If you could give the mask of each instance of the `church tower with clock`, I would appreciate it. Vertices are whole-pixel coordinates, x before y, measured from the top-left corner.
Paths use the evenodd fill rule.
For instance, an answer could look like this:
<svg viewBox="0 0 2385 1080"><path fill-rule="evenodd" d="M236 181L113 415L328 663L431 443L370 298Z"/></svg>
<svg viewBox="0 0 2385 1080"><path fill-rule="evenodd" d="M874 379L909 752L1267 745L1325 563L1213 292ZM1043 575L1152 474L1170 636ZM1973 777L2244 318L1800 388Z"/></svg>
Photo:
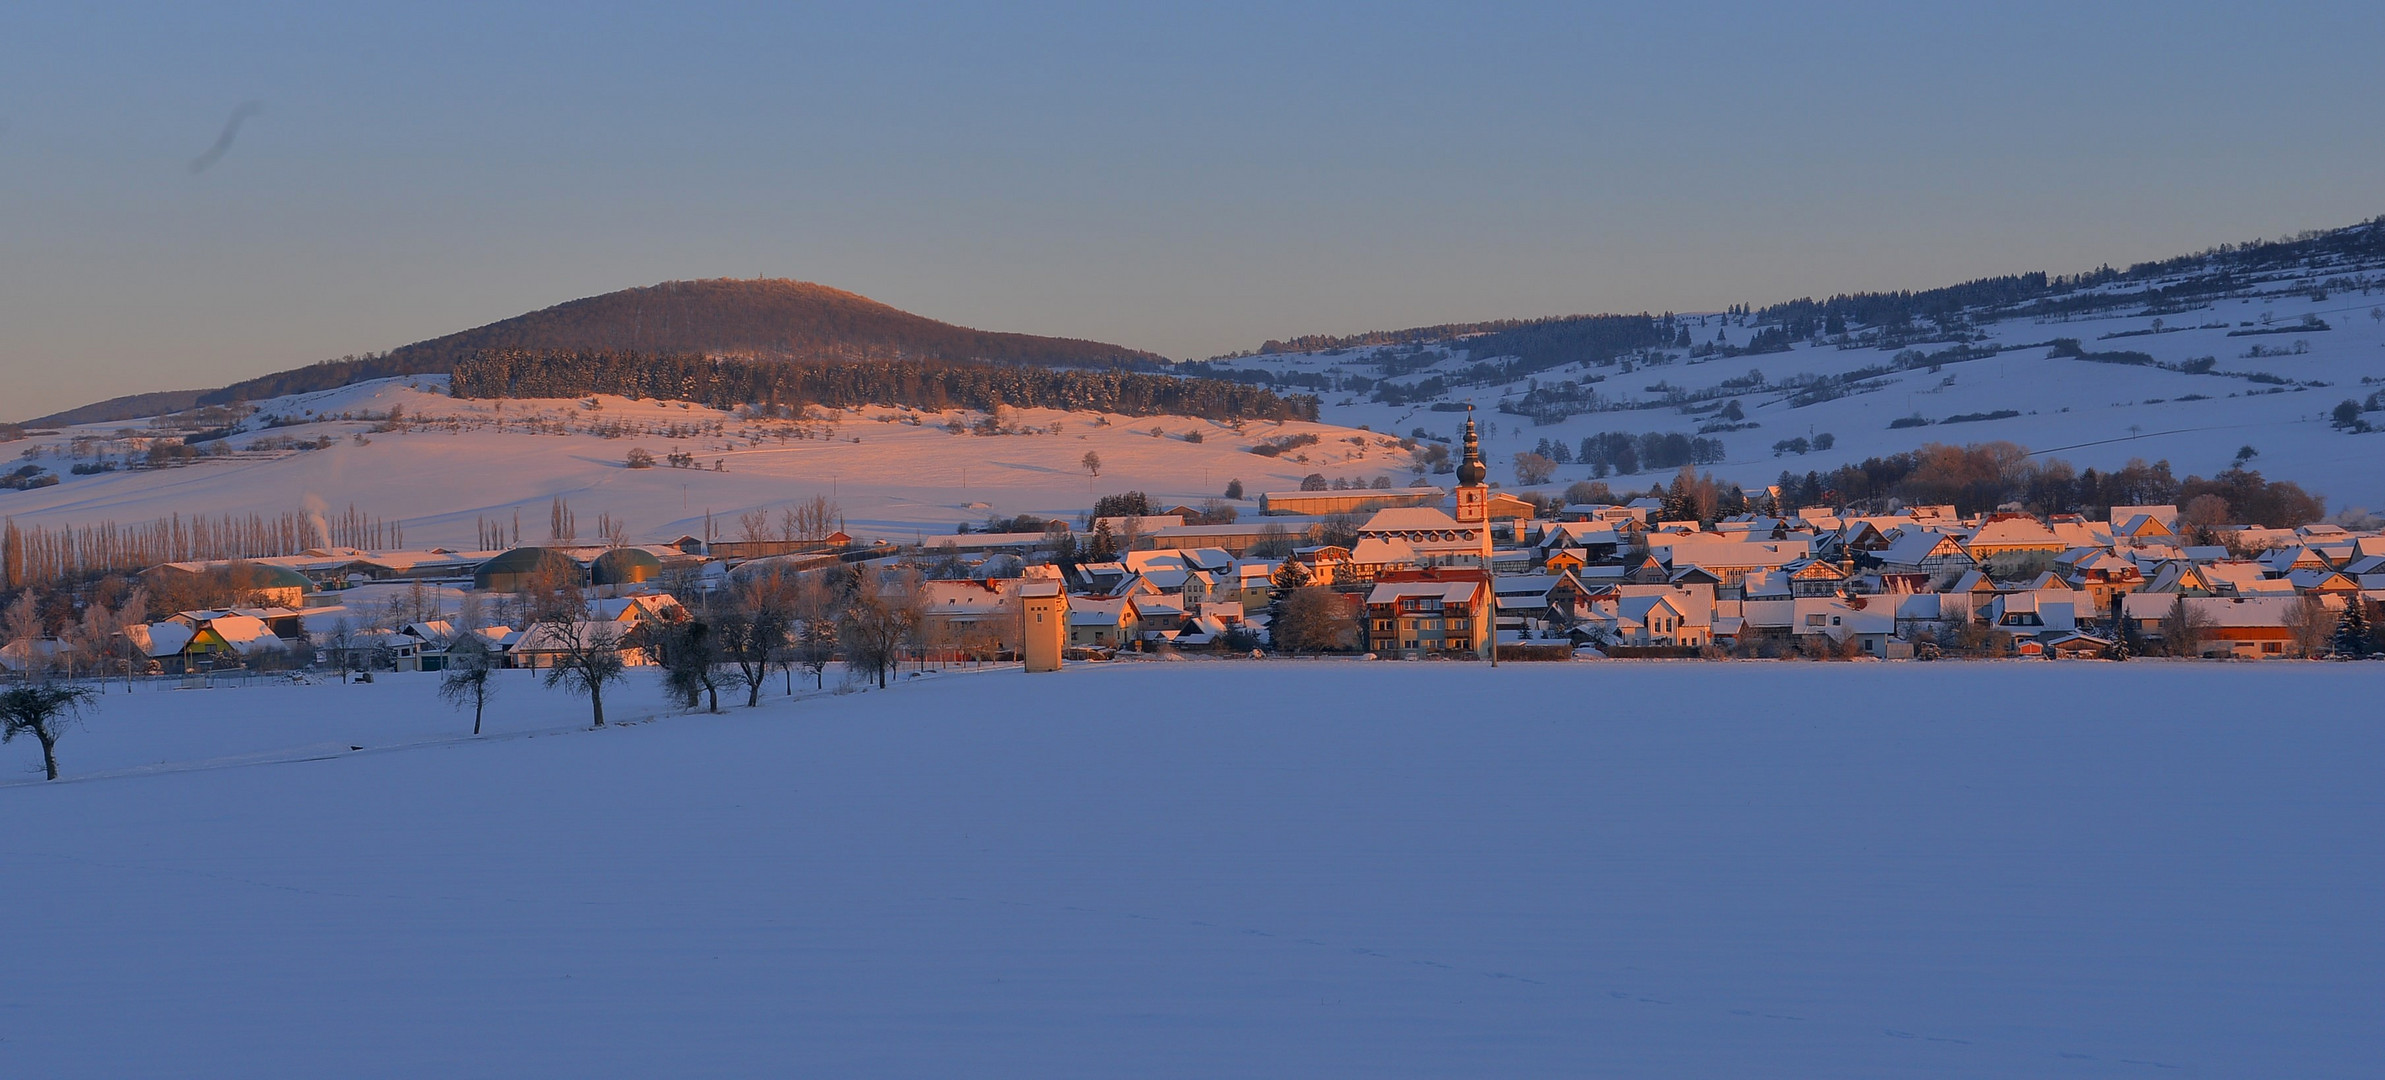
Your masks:
<svg viewBox="0 0 2385 1080"><path fill-rule="evenodd" d="M1470 408L1464 431L1462 460L1456 469L1457 486L1454 518L1476 543L1481 566L1487 573L1491 566L1492 552L1488 506L1487 468L1482 458L1476 426Z"/></svg>

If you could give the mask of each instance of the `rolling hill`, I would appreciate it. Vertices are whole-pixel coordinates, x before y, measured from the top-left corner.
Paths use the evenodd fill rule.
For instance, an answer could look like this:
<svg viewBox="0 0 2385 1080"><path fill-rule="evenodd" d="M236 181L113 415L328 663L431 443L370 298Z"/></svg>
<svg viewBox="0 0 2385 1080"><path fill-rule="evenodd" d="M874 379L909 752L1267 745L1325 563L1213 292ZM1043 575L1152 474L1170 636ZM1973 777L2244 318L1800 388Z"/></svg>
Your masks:
<svg viewBox="0 0 2385 1080"><path fill-rule="evenodd" d="M2068 275L2019 274L1924 291L1860 294L1696 314L1563 316L1273 340L1254 352L1180 366L1180 371L1320 395L1323 422L1446 440L1468 403L1478 408L1497 481L1554 492L1592 478L1638 493L1669 478L1678 461L1604 460L1615 436L1679 435L1705 444L1696 464L1749 489L1813 473L1828 488L1834 470L1913 451L1926 444L2015 443L2035 459L2109 471L2135 459L2170 462L2177 476L2216 474L2237 462L2328 496L2330 509L2385 508L2385 219L2280 240L2219 246L2195 255ZM1518 453L1548 458L1549 477L1528 480L1508 467Z"/></svg>
<svg viewBox="0 0 2385 1080"><path fill-rule="evenodd" d="M923 359L1035 366L1142 368L1165 362L1159 355L1108 343L976 330L918 316L853 293L807 282L778 279L711 279L669 282L584 298L364 357L347 357L254 378L213 390L133 395L38 418L31 425L96 423L138 418L198 405L221 404L325 390L370 379L451 372L459 359L490 349L583 350L769 359Z"/></svg>

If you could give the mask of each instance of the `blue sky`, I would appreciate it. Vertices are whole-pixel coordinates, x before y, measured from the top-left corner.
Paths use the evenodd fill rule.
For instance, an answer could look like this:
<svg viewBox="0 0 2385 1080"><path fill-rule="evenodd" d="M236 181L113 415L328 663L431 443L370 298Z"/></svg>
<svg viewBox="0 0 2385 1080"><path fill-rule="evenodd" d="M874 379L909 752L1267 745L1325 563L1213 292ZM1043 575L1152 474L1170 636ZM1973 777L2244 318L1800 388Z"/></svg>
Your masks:
<svg viewBox="0 0 2385 1080"><path fill-rule="evenodd" d="M345 353L382 349L588 294L675 278L769 275L823 281L937 318L990 328L1097 338L1199 357L1281 336L1584 311L1696 310L1858 289L1922 287L1999 272L2082 269L2385 214L2385 140L2377 137L2385 8L2375 4L2183 4L1255 5L758 5L676 9L619 6L13 5L0 19L0 416L27 416L123 392L210 385ZM243 101L260 103L220 160L191 171Z"/></svg>

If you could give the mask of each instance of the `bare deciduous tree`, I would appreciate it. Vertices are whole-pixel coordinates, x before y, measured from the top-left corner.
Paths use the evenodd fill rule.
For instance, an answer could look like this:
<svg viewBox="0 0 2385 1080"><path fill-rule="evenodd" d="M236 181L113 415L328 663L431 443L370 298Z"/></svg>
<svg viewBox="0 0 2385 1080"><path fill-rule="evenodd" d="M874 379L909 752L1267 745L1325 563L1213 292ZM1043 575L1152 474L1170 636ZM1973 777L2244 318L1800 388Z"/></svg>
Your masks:
<svg viewBox="0 0 2385 1080"><path fill-rule="evenodd" d="M738 520L740 540L750 543L766 542L772 538L771 518L767 511L759 508L740 513Z"/></svg>
<svg viewBox="0 0 2385 1080"><path fill-rule="evenodd" d="M42 747L46 779L53 781L59 777L55 747L59 736L94 694L89 688L62 684L36 683L0 692L0 743L11 741L20 734L31 734Z"/></svg>
<svg viewBox="0 0 2385 1080"><path fill-rule="evenodd" d="M1354 604L1328 587L1310 585L1293 589L1284 597L1269 630L1277 649L1295 654L1353 648L1357 637L1358 625Z"/></svg>
<svg viewBox="0 0 2385 1080"><path fill-rule="evenodd" d="M2285 621L2295 654L2306 658L2320 656L2329 651L2340 616L2328 607L2318 595L2305 594L2297 598L2297 603L2286 612Z"/></svg>
<svg viewBox="0 0 2385 1080"><path fill-rule="evenodd" d="M847 575L841 580L829 573L808 574L798 579L791 610L789 659L814 677L816 688L824 687L824 668L833 660L839 641L839 628L849 593L843 586L856 580Z"/></svg>
<svg viewBox="0 0 2385 1080"><path fill-rule="evenodd" d="M773 665L779 661L787 639L785 615L773 605L741 602L715 621L719 652L748 690L747 707L757 707L761 688Z"/></svg>
<svg viewBox="0 0 2385 1080"><path fill-rule="evenodd" d="M664 670L666 689L682 707L691 709L703 702L709 712L719 713L718 694L719 668L722 658L719 639L712 624L704 619L681 614L665 621L641 628L640 635Z"/></svg>
<svg viewBox="0 0 2385 1080"><path fill-rule="evenodd" d="M459 635L447 649L439 693L442 699L459 708L470 706L474 713L473 735L481 735L484 707L497 691L492 675L497 664L490 642L474 628L459 628Z"/></svg>
<svg viewBox="0 0 2385 1080"><path fill-rule="evenodd" d="M551 611L536 622L525 639L549 654L550 664L544 680L549 688L560 686L591 698L593 727L605 726L602 693L606 686L624 677L625 666L619 652L623 636L618 624L592 620L584 605L574 608Z"/></svg>
<svg viewBox="0 0 2385 1080"><path fill-rule="evenodd" d="M866 576L842 613L839 629L850 665L874 673L881 690L886 686L888 671L898 663L903 647L921 627L920 594L916 572L904 571L887 581L874 583Z"/></svg>
<svg viewBox="0 0 2385 1080"><path fill-rule="evenodd" d="M2188 606L2186 597L2180 596L2174 603L2170 612L2161 621L2164 648L2171 656L2200 657L2211 624L2209 617L2199 610Z"/></svg>

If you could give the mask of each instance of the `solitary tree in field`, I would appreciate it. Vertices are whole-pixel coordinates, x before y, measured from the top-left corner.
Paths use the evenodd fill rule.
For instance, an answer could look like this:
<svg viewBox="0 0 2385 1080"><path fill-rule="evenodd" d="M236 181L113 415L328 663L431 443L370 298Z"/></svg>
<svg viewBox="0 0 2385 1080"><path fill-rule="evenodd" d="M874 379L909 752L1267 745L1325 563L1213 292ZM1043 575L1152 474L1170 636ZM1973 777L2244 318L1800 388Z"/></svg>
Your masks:
<svg viewBox="0 0 2385 1080"><path fill-rule="evenodd" d="M1088 450L1081 459L1081 464L1089 474L1097 477L1100 473L1102 465L1102 460L1096 452Z"/></svg>
<svg viewBox="0 0 2385 1080"><path fill-rule="evenodd" d="M619 654L621 635L617 624L592 620L583 605L577 609L557 608L538 620L530 630L540 648L549 651L551 662L544 681L549 688L560 686L591 698L593 727L605 726L602 698L604 687L625 677L625 666Z"/></svg>
<svg viewBox="0 0 2385 1080"><path fill-rule="evenodd" d="M89 688L62 684L35 683L0 692L0 742L12 741L20 734L30 734L40 743L47 780L59 778L55 747L59 736L94 693Z"/></svg>
<svg viewBox="0 0 2385 1080"><path fill-rule="evenodd" d="M874 673L880 688L885 688L888 671L898 664L902 649L920 626L923 616L915 577L907 574L894 581L874 586L866 579L843 612L840 631L849 664Z"/></svg>
<svg viewBox="0 0 2385 1080"><path fill-rule="evenodd" d="M710 712L718 713L718 671L722 658L719 637L713 625L703 619L682 617L649 626L644 631L646 640L664 669L666 688L682 707L692 709L702 702Z"/></svg>
<svg viewBox="0 0 2385 1080"><path fill-rule="evenodd" d="M492 677L496 659L487 639L474 629L465 629L448 649L439 692L443 700L458 708L469 706L474 710L474 736L481 735L485 704L497 691Z"/></svg>
<svg viewBox="0 0 2385 1080"><path fill-rule="evenodd" d="M774 665L781 660L787 641L787 624L783 613L771 605L750 606L741 603L715 621L714 626L719 654L733 668L733 673L748 691L747 707L757 707L762 686Z"/></svg>
<svg viewBox="0 0 2385 1080"><path fill-rule="evenodd" d="M849 599L844 583L851 577L833 578L828 572L806 575L797 581L792 608L793 616L784 621L790 640L786 661L800 667L815 678L815 689L824 688L824 669L834 658L839 642L839 626Z"/></svg>

